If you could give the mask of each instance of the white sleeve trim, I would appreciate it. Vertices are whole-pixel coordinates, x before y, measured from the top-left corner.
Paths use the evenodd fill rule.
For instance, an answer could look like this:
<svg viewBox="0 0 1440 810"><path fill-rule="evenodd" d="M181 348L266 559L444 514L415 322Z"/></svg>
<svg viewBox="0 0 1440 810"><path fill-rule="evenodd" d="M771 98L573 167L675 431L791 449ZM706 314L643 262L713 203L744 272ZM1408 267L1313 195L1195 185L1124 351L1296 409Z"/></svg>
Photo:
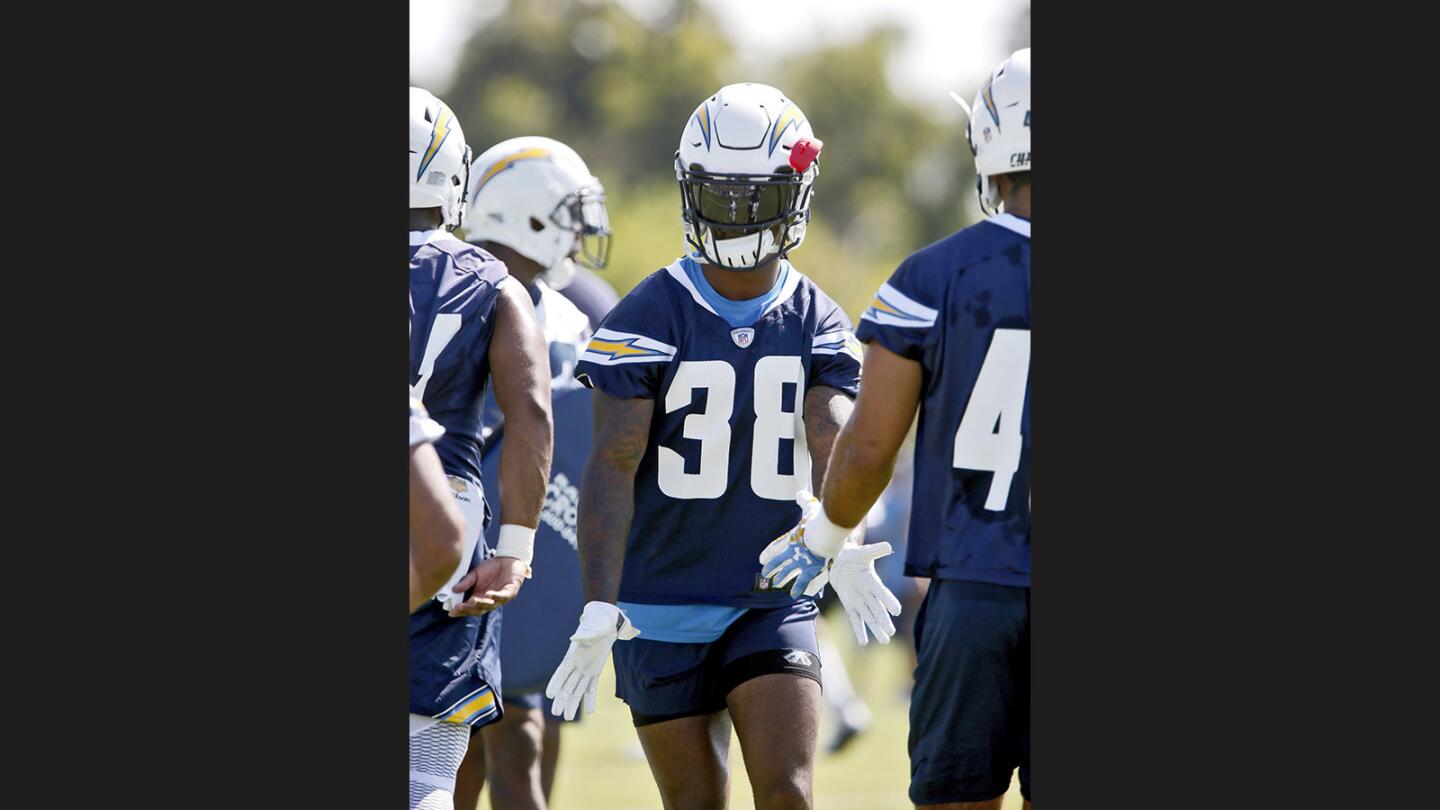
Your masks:
<svg viewBox="0 0 1440 810"><path fill-rule="evenodd" d="M888 283L882 284L873 301L862 315L862 320L869 320L878 324L914 328L928 328L934 325L938 314L937 310L923 305L900 292Z"/></svg>
<svg viewBox="0 0 1440 810"><path fill-rule="evenodd" d="M832 355L842 353L850 356L858 362L863 362L863 347L851 330L837 330L815 336L812 346L812 355Z"/></svg>

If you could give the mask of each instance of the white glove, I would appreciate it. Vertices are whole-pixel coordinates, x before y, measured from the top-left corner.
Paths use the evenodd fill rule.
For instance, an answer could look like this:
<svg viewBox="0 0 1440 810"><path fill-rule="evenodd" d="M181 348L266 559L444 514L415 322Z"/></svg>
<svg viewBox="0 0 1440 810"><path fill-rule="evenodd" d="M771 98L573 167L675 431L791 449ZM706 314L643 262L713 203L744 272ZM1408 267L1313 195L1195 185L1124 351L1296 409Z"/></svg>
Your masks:
<svg viewBox="0 0 1440 810"><path fill-rule="evenodd" d="M829 574L829 581L846 612L858 643L863 647L869 642L866 633L867 626L881 644L887 643L896 631L890 616L899 616L902 604L883 584L874 569L874 561L892 553L892 548L888 542L860 545L847 542L833 561Z"/></svg>
<svg viewBox="0 0 1440 810"><path fill-rule="evenodd" d="M576 716L583 696L586 714L594 713L598 678L616 640L628 640L640 635L638 631L614 604L592 600L585 605L576 631L570 638L571 644L548 684L544 694L553 701L552 714L571 721Z"/></svg>

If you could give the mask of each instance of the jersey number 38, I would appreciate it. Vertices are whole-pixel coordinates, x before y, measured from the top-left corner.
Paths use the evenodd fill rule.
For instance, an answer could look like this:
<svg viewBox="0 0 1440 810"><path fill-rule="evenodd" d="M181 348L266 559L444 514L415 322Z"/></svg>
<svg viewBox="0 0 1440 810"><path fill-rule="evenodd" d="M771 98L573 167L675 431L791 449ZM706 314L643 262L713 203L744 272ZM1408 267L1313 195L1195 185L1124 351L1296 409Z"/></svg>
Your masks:
<svg viewBox="0 0 1440 810"><path fill-rule="evenodd" d="M683 422L683 438L700 441L699 468L696 473L686 473L684 456L663 445L658 448L658 487L669 497L682 499L717 498L727 492L732 418L736 385L736 371L729 362L715 361L685 361L680 364L663 400L666 414L691 406L697 389L707 391L705 410L688 414ZM753 493L762 498L789 501L795 498L797 477L808 476L809 458L803 430L797 430L797 413L782 410L783 389L786 384L795 385L797 411L803 398L805 372L800 357L773 355L760 358L754 367L753 426L751 437L750 482ZM782 440L792 440L792 474L780 473L779 456Z"/></svg>

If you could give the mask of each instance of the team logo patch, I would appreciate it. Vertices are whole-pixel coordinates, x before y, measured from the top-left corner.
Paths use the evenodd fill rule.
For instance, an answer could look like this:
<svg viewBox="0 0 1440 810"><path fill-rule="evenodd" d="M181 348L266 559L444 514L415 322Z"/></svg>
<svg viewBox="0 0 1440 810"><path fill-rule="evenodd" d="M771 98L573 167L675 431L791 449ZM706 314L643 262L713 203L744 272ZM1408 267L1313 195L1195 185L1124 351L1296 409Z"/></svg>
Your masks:
<svg viewBox="0 0 1440 810"><path fill-rule="evenodd" d="M739 328L731 331L732 339L737 346L741 348L746 348L752 343L755 329L751 328Z"/></svg>
<svg viewBox="0 0 1440 810"><path fill-rule="evenodd" d="M784 660L790 663L802 666L811 666L813 662L809 654L803 651L797 650L792 650L785 653Z"/></svg>
<svg viewBox="0 0 1440 810"><path fill-rule="evenodd" d="M454 476L447 476L447 478L456 500L467 504L471 503L471 497L469 494L469 482L462 478Z"/></svg>

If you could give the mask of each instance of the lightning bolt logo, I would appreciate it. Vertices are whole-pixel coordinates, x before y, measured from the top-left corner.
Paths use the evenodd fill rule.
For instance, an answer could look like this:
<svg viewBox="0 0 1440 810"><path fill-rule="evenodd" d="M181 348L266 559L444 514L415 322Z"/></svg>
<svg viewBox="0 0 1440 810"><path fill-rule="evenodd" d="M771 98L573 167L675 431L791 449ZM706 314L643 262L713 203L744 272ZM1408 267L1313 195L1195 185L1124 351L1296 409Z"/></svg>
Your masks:
<svg viewBox="0 0 1440 810"><path fill-rule="evenodd" d="M700 127L706 145L706 149L710 150L711 134L711 122L707 104L702 104L700 109L696 114L695 118Z"/></svg>
<svg viewBox="0 0 1440 810"><path fill-rule="evenodd" d="M439 114L433 128L430 143L425 152L415 179L418 182L438 152L441 146L450 133L449 125L452 118L452 114L449 107L441 103Z"/></svg>
<svg viewBox="0 0 1440 810"><path fill-rule="evenodd" d="M900 319L920 321L925 320L914 315L904 312L892 305L881 297L877 295L867 310L877 314L886 314Z"/></svg>
<svg viewBox="0 0 1440 810"><path fill-rule="evenodd" d="M992 90L992 80L987 80L982 92L982 97L986 107L995 122L997 133L1002 128L998 116L998 109L993 99Z"/></svg>
<svg viewBox="0 0 1440 810"><path fill-rule="evenodd" d="M798 108L791 103L782 113L775 126L769 141L769 149L768 154L772 154L779 142L784 132L793 125L798 128L803 119Z"/></svg>
<svg viewBox="0 0 1440 810"><path fill-rule="evenodd" d="M532 147L505 156L498 160L486 170L479 180L475 188L475 194L495 176L518 161L523 160L550 157L550 152L544 148Z"/></svg>
<svg viewBox="0 0 1440 810"><path fill-rule="evenodd" d="M648 349L633 345L638 338L629 338L619 341L609 341L596 338L592 340L586 350L600 354L608 354L612 358L642 356L658 356L666 353L656 350Z"/></svg>

